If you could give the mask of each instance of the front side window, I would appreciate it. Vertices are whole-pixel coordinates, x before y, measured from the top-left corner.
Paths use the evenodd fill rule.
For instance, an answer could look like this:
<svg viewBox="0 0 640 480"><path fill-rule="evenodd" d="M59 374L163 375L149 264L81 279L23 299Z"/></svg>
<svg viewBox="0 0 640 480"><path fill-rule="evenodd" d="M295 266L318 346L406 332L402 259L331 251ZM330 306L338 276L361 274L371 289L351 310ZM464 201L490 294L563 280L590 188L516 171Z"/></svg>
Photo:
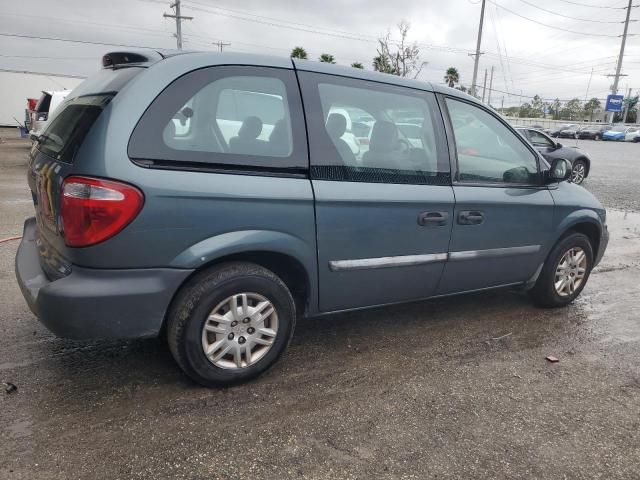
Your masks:
<svg viewBox="0 0 640 480"><path fill-rule="evenodd" d="M528 184L537 184L539 179L537 158L532 151L528 149L523 141L494 116L477 106L449 98L446 101L454 133L458 165L458 180L462 182L483 183Z"/></svg>
<svg viewBox="0 0 640 480"><path fill-rule="evenodd" d="M270 168L303 168L307 167L304 132L300 102L295 82L295 74L291 71L271 68L222 66L198 70L178 79L165 90L149 108L134 131L129 148L131 158L177 162L181 161L220 165L252 166Z"/></svg>
<svg viewBox="0 0 640 480"><path fill-rule="evenodd" d="M433 113L437 108L433 94L405 88L319 74L303 73L301 77L309 130L309 142L311 153L311 172L313 178L340 181L384 183L450 184L450 168L442 147L443 129L440 118Z"/></svg>
<svg viewBox="0 0 640 480"><path fill-rule="evenodd" d="M529 136L533 144L537 146L546 147L553 147L555 144L545 135L537 131L533 130L529 130Z"/></svg>

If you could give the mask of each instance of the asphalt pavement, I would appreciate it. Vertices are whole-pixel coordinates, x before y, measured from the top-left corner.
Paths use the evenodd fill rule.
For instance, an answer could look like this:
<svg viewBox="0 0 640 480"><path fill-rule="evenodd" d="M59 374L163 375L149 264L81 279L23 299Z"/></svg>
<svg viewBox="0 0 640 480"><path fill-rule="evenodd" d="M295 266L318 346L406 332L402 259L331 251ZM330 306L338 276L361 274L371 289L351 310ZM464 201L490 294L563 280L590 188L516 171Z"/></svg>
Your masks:
<svg viewBox="0 0 640 480"><path fill-rule="evenodd" d="M300 321L288 354L264 376L251 383L225 389L204 389L190 382L175 365L163 340L116 342L76 342L56 338L37 322L22 299L12 271L17 241L0 242L0 381L15 384L17 391L0 390L0 479L168 479L306 478L313 479L451 478L638 479L640 473L640 145L582 141L577 144L592 155L593 168L584 186L595 193L609 210L610 248L579 299L568 308L553 310L536 309L523 294L503 290ZM27 142L7 139L11 133L0 132L7 140L0 145L0 239L20 234L23 220L34 212L26 182ZM544 360L549 354L560 359L556 364Z"/></svg>

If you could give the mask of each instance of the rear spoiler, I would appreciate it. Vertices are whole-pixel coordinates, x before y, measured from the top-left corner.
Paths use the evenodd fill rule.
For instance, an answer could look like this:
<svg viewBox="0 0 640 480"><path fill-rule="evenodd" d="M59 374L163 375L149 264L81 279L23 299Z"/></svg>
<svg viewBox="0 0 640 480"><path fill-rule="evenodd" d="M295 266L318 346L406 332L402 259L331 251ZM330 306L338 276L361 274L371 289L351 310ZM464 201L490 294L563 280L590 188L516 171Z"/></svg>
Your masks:
<svg viewBox="0 0 640 480"><path fill-rule="evenodd" d="M102 66L106 69L113 69L131 67L147 67L165 58L179 54L191 52L178 50L141 50L139 51L121 51L109 52L102 57Z"/></svg>
<svg viewBox="0 0 640 480"><path fill-rule="evenodd" d="M161 60L164 58L160 53L153 51L144 52L128 51L117 51L105 54L102 58L102 66L106 69L113 69L137 66L148 66Z"/></svg>

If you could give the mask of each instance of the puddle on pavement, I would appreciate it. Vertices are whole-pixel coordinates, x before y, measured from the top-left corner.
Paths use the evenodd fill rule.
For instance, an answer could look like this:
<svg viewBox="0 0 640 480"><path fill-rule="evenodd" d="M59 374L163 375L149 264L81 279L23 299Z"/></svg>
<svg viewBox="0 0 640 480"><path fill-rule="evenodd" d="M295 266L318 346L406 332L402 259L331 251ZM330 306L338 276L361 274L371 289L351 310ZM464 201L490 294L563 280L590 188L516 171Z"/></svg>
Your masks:
<svg viewBox="0 0 640 480"><path fill-rule="evenodd" d="M640 213L628 212L608 209L607 220L610 236L610 242L602 262L594 271L584 292L576 302L589 324L600 337L600 342L606 344L640 341L640 315L637 310L637 304L640 299Z"/></svg>

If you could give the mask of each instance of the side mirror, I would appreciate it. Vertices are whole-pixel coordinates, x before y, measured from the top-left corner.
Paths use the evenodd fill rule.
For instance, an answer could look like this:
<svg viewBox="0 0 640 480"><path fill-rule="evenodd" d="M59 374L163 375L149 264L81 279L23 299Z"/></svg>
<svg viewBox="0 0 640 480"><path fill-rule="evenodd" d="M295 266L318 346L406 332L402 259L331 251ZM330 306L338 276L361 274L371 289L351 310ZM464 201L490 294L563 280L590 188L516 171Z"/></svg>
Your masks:
<svg viewBox="0 0 640 480"><path fill-rule="evenodd" d="M550 182L559 182L566 181L570 178L572 169L571 163L567 160L562 158L557 158L552 161L551 166L548 172L548 178Z"/></svg>
<svg viewBox="0 0 640 480"><path fill-rule="evenodd" d="M558 141L555 145L556 150L557 149L560 149L564 146L560 143Z"/></svg>

